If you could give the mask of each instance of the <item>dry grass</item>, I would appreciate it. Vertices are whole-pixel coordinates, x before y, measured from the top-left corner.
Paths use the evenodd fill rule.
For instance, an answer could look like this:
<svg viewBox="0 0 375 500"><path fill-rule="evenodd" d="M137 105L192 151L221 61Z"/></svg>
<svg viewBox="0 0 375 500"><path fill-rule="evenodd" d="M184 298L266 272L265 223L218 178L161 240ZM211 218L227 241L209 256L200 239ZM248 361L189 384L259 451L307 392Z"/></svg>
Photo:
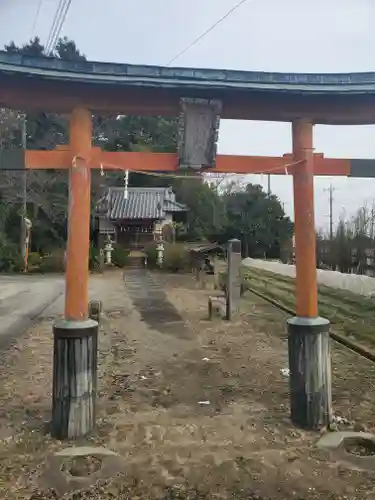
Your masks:
<svg viewBox="0 0 375 500"><path fill-rule="evenodd" d="M358 295L345 290L341 290L319 285L318 290L319 313L330 320L333 330L354 339L373 348L375 347L375 300ZM247 268L243 275L246 284L256 290L273 299L291 309L295 309L295 279L255 268Z"/></svg>

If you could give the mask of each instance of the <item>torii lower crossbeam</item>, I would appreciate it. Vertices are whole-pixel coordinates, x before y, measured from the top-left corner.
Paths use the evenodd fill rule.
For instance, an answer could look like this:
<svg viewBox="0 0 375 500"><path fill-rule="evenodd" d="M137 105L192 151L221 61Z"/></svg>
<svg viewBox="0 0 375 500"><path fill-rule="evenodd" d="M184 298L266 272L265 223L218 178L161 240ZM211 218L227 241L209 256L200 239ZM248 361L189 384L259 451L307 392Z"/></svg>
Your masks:
<svg viewBox="0 0 375 500"><path fill-rule="evenodd" d="M177 155L173 153L131 152L106 152L94 146L86 159L90 168L97 169L102 167L107 170L147 171L177 173L178 169ZM286 154L280 157L251 156L237 155L217 155L216 166L206 170L207 173L228 174L258 174L287 175L293 173L293 154ZM323 176L375 177L375 160L330 158L325 158L323 154L318 153L314 156L314 175ZM71 149L67 146L61 146L52 151L26 150L25 163L27 169L67 169L71 167L72 158Z"/></svg>

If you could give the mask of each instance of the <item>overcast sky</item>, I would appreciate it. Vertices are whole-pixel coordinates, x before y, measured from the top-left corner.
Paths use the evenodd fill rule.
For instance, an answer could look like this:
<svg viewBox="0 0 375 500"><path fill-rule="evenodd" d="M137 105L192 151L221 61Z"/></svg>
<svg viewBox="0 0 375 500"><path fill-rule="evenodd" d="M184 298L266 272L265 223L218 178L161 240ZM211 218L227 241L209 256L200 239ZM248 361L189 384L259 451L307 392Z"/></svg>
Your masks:
<svg viewBox="0 0 375 500"><path fill-rule="evenodd" d="M375 0L248 0L226 20L176 61L174 65L234 69L295 72L330 72L375 71ZM73 0L61 34L75 40L79 48L90 60L164 65L239 1L234 0ZM291 150L291 124L225 120L221 122L219 153L266 155L280 155ZM37 34L45 43L59 0L43 0L38 18L36 16L40 0L0 0L0 45L12 40L20 44ZM332 182L334 186L334 222L345 208L348 218L364 201L371 204L375 196L375 180L317 178L315 182L316 222L319 227L327 227L329 206L328 195L324 190ZM314 141L316 152L323 152L328 157L375 158L375 126L341 127L315 126ZM292 215L292 178L272 176L272 191L280 197L288 214ZM266 176L249 176L251 182L267 184Z"/></svg>

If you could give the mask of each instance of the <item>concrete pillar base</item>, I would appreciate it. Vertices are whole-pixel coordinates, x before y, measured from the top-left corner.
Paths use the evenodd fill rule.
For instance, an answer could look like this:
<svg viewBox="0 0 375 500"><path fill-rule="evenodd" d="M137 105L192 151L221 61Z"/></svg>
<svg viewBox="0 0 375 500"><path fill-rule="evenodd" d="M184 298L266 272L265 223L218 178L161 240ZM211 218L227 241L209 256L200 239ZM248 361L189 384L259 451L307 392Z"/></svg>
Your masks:
<svg viewBox="0 0 375 500"><path fill-rule="evenodd" d="M98 334L98 323L91 319L83 321L72 321L64 320L57 323L53 326L54 340L52 407L52 413L51 432L52 436L58 439L74 439L86 435L95 427L95 410L97 379L97 356Z"/></svg>
<svg viewBox="0 0 375 500"><path fill-rule="evenodd" d="M287 321L289 337L288 342L290 381L291 419L294 424L300 427L311 430L317 430L330 425L332 418L331 373L330 338L329 330L330 324L328 320L320 317L314 318L294 317Z"/></svg>

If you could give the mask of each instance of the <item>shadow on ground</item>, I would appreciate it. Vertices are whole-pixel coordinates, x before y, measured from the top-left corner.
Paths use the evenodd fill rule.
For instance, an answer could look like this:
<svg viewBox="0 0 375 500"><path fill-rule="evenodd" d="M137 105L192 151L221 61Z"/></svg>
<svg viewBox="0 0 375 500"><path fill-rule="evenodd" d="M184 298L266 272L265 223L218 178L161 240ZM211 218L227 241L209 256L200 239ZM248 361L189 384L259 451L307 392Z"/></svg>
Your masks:
<svg viewBox="0 0 375 500"><path fill-rule="evenodd" d="M160 332L176 336L177 335L181 338L190 338L189 332L181 315L173 305L169 302L157 275L152 275L144 269L134 269L126 272L124 276L126 289L134 305L137 309L143 321L151 328Z"/></svg>

